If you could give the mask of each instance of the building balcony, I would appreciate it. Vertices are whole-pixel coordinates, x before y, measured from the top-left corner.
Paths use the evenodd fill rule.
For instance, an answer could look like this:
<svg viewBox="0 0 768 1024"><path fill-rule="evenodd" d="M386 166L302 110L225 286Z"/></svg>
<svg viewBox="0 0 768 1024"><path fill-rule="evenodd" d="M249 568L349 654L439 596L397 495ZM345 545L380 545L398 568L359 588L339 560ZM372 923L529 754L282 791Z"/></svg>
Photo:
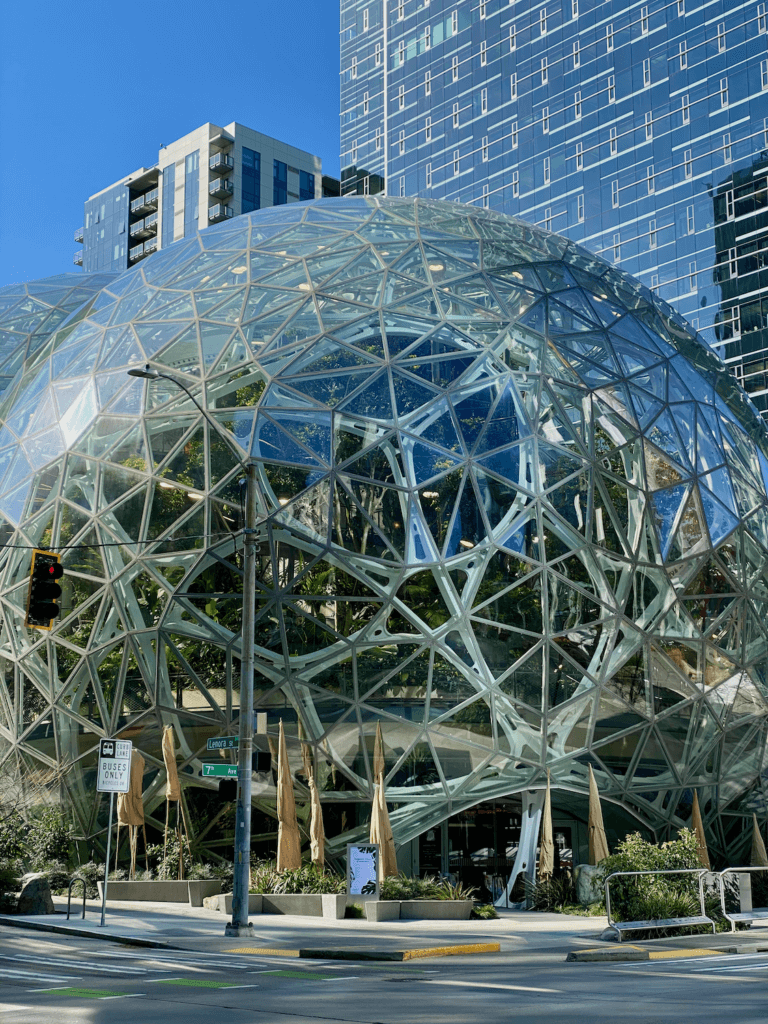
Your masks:
<svg viewBox="0 0 768 1024"><path fill-rule="evenodd" d="M144 244L144 254L145 256L149 255L154 252L158 249L158 240L156 236L147 240Z"/></svg>
<svg viewBox="0 0 768 1024"><path fill-rule="evenodd" d="M159 199L159 188L154 188L131 202L130 208L131 214L140 214L157 210Z"/></svg>
<svg viewBox="0 0 768 1024"><path fill-rule="evenodd" d="M217 178L209 183L209 195L216 198L227 198L233 194L233 186L230 179L224 178Z"/></svg>
<svg viewBox="0 0 768 1024"><path fill-rule="evenodd" d="M209 222L214 223L222 221L231 218L234 214L232 208L223 204L216 204L216 205L209 207L208 216Z"/></svg>
<svg viewBox="0 0 768 1024"><path fill-rule="evenodd" d="M141 243L136 246L130 248L128 253L129 263L134 263L142 258L146 255L144 251L144 243Z"/></svg>
<svg viewBox="0 0 768 1024"><path fill-rule="evenodd" d="M222 176L226 175L234 169L234 161L231 155L223 153L218 153L210 157L209 163L209 167L212 172L217 175Z"/></svg>
<svg viewBox="0 0 768 1024"><path fill-rule="evenodd" d="M82 243L84 240L84 227L80 227L74 231L74 239L76 243Z"/></svg>
<svg viewBox="0 0 768 1024"><path fill-rule="evenodd" d="M73 261L74 265L79 266L83 266L83 251L79 250L74 254Z"/></svg>
<svg viewBox="0 0 768 1024"><path fill-rule="evenodd" d="M154 213L146 217L131 224L129 228L130 237L133 239L141 239L148 238L157 234L158 213Z"/></svg>

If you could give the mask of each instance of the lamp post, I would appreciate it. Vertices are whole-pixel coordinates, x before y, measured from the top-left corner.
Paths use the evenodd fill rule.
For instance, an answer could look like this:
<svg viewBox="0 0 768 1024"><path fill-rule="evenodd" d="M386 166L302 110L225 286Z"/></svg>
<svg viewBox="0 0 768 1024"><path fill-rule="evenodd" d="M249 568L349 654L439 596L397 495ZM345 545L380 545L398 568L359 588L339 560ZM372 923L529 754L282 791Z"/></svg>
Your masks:
<svg viewBox="0 0 768 1024"><path fill-rule="evenodd" d="M256 491L255 468L252 462L245 463L229 437L207 413L180 379L153 369L148 364L142 369L135 368L127 371L129 375L149 380L166 379L184 391L209 424L228 445L246 474L246 511L244 532L242 642L238 762L238 781L234 846L232 920L225 926L225 936L253 936L253 928L249 921L249 901L253 732L254 654L256 567L255 548L256 520Z"/></svg>

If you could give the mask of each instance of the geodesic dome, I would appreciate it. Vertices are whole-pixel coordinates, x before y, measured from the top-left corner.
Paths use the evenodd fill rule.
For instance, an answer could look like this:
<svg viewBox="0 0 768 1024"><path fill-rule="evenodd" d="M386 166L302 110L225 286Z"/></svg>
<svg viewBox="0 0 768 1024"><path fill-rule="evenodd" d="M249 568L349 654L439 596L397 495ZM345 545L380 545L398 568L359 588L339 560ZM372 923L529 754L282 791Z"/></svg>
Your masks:
<svg viewBox="0 0 768 1024"><path fill-rule="evenodd" d="M150 809L162 800L161 726L176 726L184 793L209 784L197 775L207 738L237 731L242 591L242 470L231 448L256 463L259 488L256 711L267 711L269 733L286 724L300 796L302 763L312 761L323 801L349 807L371 801L373 735L381 722L394 835L400 843L481 800L542 787L549 768L555 789L583 795L591 763L602 794L659 833L688 821L692 788L697 787L715 851L737 846L764 800L768 619L768 441L763 424L720 362L673 311L633 279L567 240L510 218L455 204L378 198L321 201L259 211L179 242L109 283L80 315L27 361L2 401L0 514L5 528L1 585L0 773L19 782L42 767L68 766L65 789L87 836L104 827L93 779L99 736L130 737L146 759L145 798ZM48 635L22 626L32 546L61 550L66 573L63 615ZM172 382L129 379L127 368L146 363L183 381L209 413L208 421ZM267 807L275 790L262 779L255 798Z"/></svg>

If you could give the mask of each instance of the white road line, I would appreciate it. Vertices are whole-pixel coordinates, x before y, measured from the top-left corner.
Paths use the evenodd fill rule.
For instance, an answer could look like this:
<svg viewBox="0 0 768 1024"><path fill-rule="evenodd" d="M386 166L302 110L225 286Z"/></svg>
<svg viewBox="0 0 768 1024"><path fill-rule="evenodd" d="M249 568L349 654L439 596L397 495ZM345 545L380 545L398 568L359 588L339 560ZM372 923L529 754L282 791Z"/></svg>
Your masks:
<svg viewBox="0 0 768 1024"><path fill-rule="evenodd" d="M711 956L684 958L673 957L644 961L613 963L608 966L615 968L621 968L642 969L651 966L667 966L673 962L680 965L695 963L714 963L724 961L732 961L736 955L740 961L760 957L765 958L765 954L728 954L721 956Z"/></svg>
<svg viewBox="0 0 768 1024"><path fill-rule="evenodd" d="M0 1003L0 1013L20 1012L33 1009L32 1006L4 1003Z"/></svg>
<svg viewBox="0 0 768 1024"><path fill-rule="evenodd" d="M0 960L41 965L54 968L65 968L90 972L127 974L131 975L147 973L146 969L137 967L128 967L93 965L86 961L79 961L68 959L59 959L34 956L19 956L14 957L8 956L0 956ZM168 970L168 968L160 968L156 970Z"/></svg>
<svg viewBox="0 0 768 1024"><path fill-rule="evenodd" d="M50 981L59 982L78 980L73 976L65 976L39 973L20 970L13 970L4 968L0 968L0 978L6 978L10 980L17 979L29 981L30 980L48 982Z"/></svg>
<svg viewBox="0 0 768 1024"><path fill-rule="evenodd" d="M144 993L126 993L121 995L113 996L109 996L97 997L101 1001L107 1001L117 999L130 998L143 997L147 995Z"/></svg>
<svg viewBox="0 0 768 1024"><path fill-rule="evenodd" d="M747 971L764 970L768 969L768 963L763 964L751 965L720 967L715 967L710 969L707 973L719 973L734 972L739 973L743 971ZM690 973L703 973L707 970L703 968L697 968Z"/></svg>
<svg viewBox="0 0 768 1024"><path fill-rule="evenodd" d="M429 981L429 985L442 985L488 989L494 989L514 991L533 992L552 994L562 994L562 990L505 984L477 982L457 980L436 980Z"/></svg>

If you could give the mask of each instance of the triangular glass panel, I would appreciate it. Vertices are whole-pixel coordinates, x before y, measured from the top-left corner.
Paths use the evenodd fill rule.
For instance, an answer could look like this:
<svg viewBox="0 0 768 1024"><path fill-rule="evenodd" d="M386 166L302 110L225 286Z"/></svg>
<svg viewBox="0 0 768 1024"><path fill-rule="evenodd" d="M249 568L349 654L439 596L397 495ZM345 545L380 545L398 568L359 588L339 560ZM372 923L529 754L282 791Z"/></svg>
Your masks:
<svg viewBox="0 0 768 1024"><path fill-rule="evenodd" d="M320 462L282 430L271 420L264 415L260 415L257 421L252 453L256 457L272 461L294 463L321 468Z"/></svg>
<svg viewBox="0 0 768 1024"><path fill-rule="evenodd" d="M379 373L370 383L351 398L344 401L340 406L346 412L352 414L390 422L394 420L388 377L387 373Z"/></svg>
<svg viewBox="0 0 768 1024"><path fill-rule="evenodd" d="M674 487L654 492L652 496L656 525L659 532L663 557L667 558L672 542L672 533L689 490L688 485L679 485Z"/></svg>

